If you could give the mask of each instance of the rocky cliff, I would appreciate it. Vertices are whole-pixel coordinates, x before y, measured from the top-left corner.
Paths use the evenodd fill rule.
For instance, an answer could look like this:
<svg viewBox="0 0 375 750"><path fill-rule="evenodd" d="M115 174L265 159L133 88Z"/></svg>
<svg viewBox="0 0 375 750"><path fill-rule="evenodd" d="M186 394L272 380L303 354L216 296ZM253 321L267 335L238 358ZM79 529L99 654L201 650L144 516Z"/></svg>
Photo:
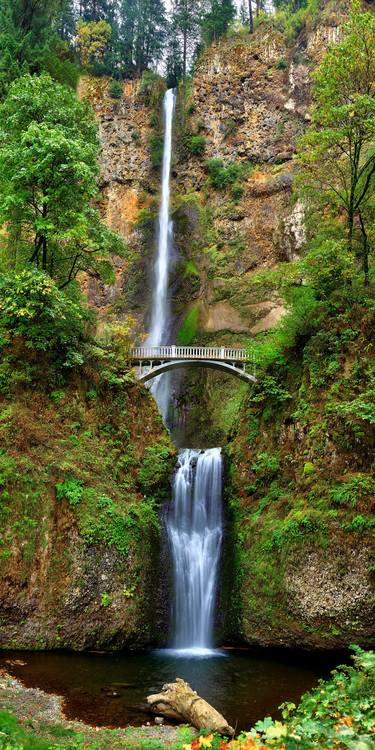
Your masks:
<svg viewBox="0 0 375 750"><path fill-rule="evenodd" d="M370 559L371 503L375 490L369 470L373 440L370 424L351 414L349 404L368 389L369 354L361 364L359 352L370 351L370 319L365 309L357 309L315 338L306 352L303 345L289 354L289 369L275 373L251 391L240 382L209 371L182 372L174 381L175 436L191 446L227 444L227 546L219 618L222 637L253 644L337 647L356 641L369 643L373 632L373 564ZM64 394L19 394L13 408L4 402L1 421L6 447L2 460L4 539L0 554L2 570L0 622L1 643L9 646L90 648L145 645L158 638L158 607L151 584L159 565L158 506L167 495L172 449L145 388L132 384L121 394L108 392L97 401L90 388L72 383ZM292 196L295 145L309 120L311 72L329 43L340 39L342 15L328 3L291 38L271 20L262 22L252 37L239 29L203 52L187 90L178 92L172 182L175 255L171 284L175 341L183 343L246 345L250 337L273 327L284 314L284 303L269 273L280 260L292 263L305 248L304 209ZM116 284L107 286L92 277L85 280L89 298L102 315L134 316L138 336L147 331L159 185L162 80L146 87L141 81L124 82L122 99L110 99L107 80L82 77L78 94L91 100L98 118L101 138L101 209L108 223L122 235L129 249L124 259L114 258Z"/></svg>
<svg viewBox="0 0 375 750"><path fill-rule="evenodd" d="M138 385L103 387L87 379L64 384L64 389L47 393L41 388L19 390L10 400L1 397L0 410L1 439L0 470L1 501L0 592L0 646L11 648L69 648L73 649L139 647L158 641L159 603L153 581L159 576L160 554L159 506L169 496L169 479L173 466L173 448L164 429L152 398Z"/></svg>
<svg viewBox="0 0 375 750"><path fill-rule="evenodd" d="M245 398L237 429L227 447L228 467L227 501L231 514L235 560L232 567L236 588L232 596L230 630L250 643L278 644L325 648L346 646L353 642L372 645L374 636L375 587L373 534L375 485L373 464L375 436L371 413L374 353L371 332L374 322L374 311L356 304L352 310L332 318L310 340L289 352L283 364L276 365Z"/></svg>

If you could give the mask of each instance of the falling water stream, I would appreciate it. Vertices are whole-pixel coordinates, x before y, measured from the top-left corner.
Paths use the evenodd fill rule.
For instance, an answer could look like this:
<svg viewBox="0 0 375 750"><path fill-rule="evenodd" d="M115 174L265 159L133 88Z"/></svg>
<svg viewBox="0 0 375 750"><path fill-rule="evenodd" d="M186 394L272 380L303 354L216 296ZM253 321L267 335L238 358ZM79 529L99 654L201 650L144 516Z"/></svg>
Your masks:
<svg viewBox="0 0 375 750"><path fill-rule="evenodd" d="M175 626L173 642L174 648L201 655L212 647L213 620L222 535L221 502L222 478L222 462L220 448L203 451L185 449L180 452L174 481L172 507L167 515L166 524L172 559L174 584L173 618ZM171 171L175 93L173 89L168 89L164 97L163 106L164 138L161 183L161 197L158 226L158 237L154 267L154 278L150 330L147 343L152 346L167 344L171 333L171 312L168 288L173 244L173 225L170 215L170 175ZM164 422L167 418L170 399L170 378L168 373L155 379L152 390Z"/></svg>
<svg viewBox="0 0 375 750"><path fill-rule="evenodd" d="M173 89L168 89L165 94L163 104L164 137L161 182L161 198L158 222L157 250L154 265L154 276L150 331L147 342L151 346L158 346L169 343L171 317L169 292L168 287L173 241L173 223L170 217L170 179L172 152L173 120L175 104L175 93ZM158 404L161 415L165 422L168 414L170 397L170 378L169 373L156 378L152 386L152 392Z"/></svg>
<svg viewBox="0 0 375 750"><path fill-rule="evenodd" d="M174 483L172 506L167 518L167 529L172 555L174 583L174 613L175 632L173 644L176 649L187 650L196 655L204 654L212 647L213 621L222 536L222 518L221 501L222 479L222 463L221 452L218 447L204 451L186 449L180 452Z"/></svg>

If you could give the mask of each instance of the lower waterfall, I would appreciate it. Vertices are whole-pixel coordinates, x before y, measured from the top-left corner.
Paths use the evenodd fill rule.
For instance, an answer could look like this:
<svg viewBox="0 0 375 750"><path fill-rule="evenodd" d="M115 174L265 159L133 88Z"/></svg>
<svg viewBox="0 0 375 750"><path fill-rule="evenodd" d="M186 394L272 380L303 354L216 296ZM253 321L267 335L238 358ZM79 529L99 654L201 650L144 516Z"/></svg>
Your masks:
<svg viewBox="0 0 375 750"><path fill-rule="evenodd" d="M223 530L222 525L222 459L220 447L206 450L184 449L179 453L178 466L174 480L172 504L167 516L166 522L172 560L174 585L173 613L174 629L173 648L194 651L198 653L211 648L213 644L214 615Z"/></svg>

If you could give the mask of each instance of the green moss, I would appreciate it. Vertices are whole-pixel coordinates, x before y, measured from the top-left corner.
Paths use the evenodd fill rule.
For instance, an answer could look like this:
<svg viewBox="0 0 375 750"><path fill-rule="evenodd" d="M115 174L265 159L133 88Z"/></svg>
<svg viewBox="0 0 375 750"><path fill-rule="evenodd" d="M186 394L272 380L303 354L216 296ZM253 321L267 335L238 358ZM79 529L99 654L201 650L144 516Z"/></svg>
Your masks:
<svg viewBox="0 0 375 750"><path fill-rule="evenodd" d="M190 309L183 322L178 332L177 337L177 341L179 345L183 346L187 346L191 344L195 339L198 331L200 315L200 307L198 303Z"/></svg>

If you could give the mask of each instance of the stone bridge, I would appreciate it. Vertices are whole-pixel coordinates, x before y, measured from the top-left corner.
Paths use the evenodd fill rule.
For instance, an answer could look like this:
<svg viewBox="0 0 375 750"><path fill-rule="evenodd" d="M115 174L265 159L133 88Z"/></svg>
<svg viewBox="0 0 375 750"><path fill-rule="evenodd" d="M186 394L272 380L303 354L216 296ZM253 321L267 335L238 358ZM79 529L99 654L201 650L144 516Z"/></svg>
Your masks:
<svg viewBox="0 0 375 750"><path fill-rule="evenodd" d="M215 369L234 376L248 383L256 383L255 370L255 364L246 349L217 347L172 346L151 346L137 347L131 351L130 358L133 365L138 368L138 379L142 382L146 382L168 371L184 367L203 367ZM252 370L251 375L248 369Z"/></svg>

